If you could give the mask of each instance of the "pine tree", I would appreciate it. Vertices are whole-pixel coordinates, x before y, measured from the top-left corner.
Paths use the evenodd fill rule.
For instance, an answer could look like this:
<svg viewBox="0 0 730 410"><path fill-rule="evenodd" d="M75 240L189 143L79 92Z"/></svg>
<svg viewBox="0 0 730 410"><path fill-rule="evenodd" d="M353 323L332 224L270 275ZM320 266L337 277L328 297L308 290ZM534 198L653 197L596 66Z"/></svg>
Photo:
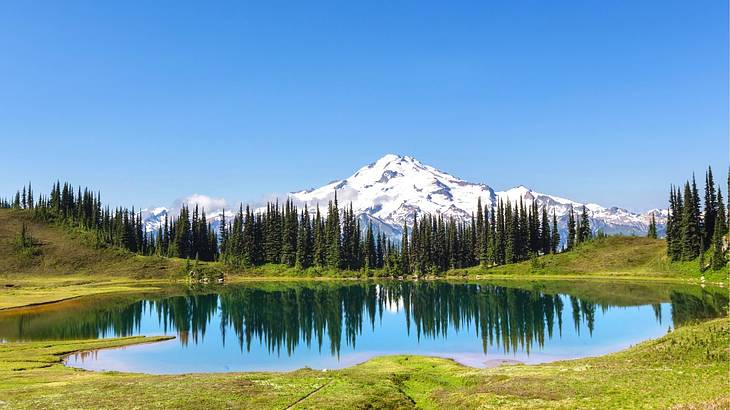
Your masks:
<svg viewBox="0 0 730 410"><path fill-rule="evenodd" d="M420 258L420 243L419 228L418 223L417 216L418 215L414 214L413 219L413 224L411 230L410 247L408 252L410 259L409 258L410 273L419 274L421 256Z"/></svg>
<svg viewBox="0 0 730 410"><path fill-rule="evenodd" d="M685 201L684 205L681 225L682 231L682 259L687 261L695 259L699 256L701 243L702 234L700 229L699 218L699 209L698 198L696 194L696 186L692 189L688 181L684 189L684 197Z"/></svg>
<svg viewBox="0 0 730 410"><path fill-rule="evenodd" d="M28 185L27 197L28 207L31 209L35 208L34 207L34 199L32 187L31 182L29 182Z"/></svg>
<svg viewBox="0 0 730 410"><path fill-rule="evenodd" d="M327 236L325 232L325 225L320 212L319 205L317 205L315 216L313 232L314 240L314 264L320 267L324 267L327 262Z"/></svg>
<svg viewBox="0 0 730 410"><path fill-rule="evenodd" d="M568 235L567 239L566 250L569 251L573 250L575 246L576 232L576 224L575 217L572 205L571 206L568 215Z"/></svg>
<svg viewBox="0 0 730 410"><path fill-rule="evenodd" d="M312 257L313 251L312 247L313 243L312 242L313 237L311 224L307 206L305 205L298 228L297 241L296 266L300 269L305 269L311 266L313 258Z"/></svg>
<svg viewBox="0 0 730 410"><path fill-rule="evenodd" d="M281 221L281 263L291 267L295 266L296 260L296 254L298 223L298 215L297 210L291 199L287 199L284 206Z"/></svg>
<svg viewBox="0 0 730 410"><path fill-rule="evenodd" d="M716 215L716 222L714 227L715 231L713 234L712 245L713 249L712 256L712 268L715 270L719 270L725 267L727 263L727 259L725 255L724 244L723 244L725 236L728 232L728 227L726 222L725 209L723 202L722 194L720 189L718 189L716 198L717 200L718 211Z"/></svg>
<svg viewBox="0 0 730 410"><path fill-rule="evenodd" d="M540 236L540 242L541 252L545 255L551 253L551 242L552 240L550 228L550 222L548 216L547 208L543 206L541 215Z"/></svg>
<svg viewBox="0 0 730 410"><path fill-rule="evenodd" d="M475 253L474 258L479 261L480 264L485 264L485 258L486 254L485 250L484 233L485 232L484 225L484 217L481 199L479 196L477 204L476 225L476 229L475 234L476 240Z"/></svg>
<svg viewBox="0 0 730 410"><path fill-rule="evenodd" d="M258 232L260 228L256 217L247 204L245 213L241 212L239 227L239 236L238 251L242 257L243 266L250 266L257 265L263 262L264 258L264 253L262 248L261 239L262 235Z"/></svg>
<svg viewBox="0 0 730 410"><path fill-rule="evenodd" d="M342 239L341 237L340 218L336 192L335 190L334 202L330 201L328 212L328 216L325 222L326 228L326 234L327 252L326 257L328 266L332 268L337 269L341 267L341 243Z"/></svg>
<svg viewBox="0 0 730 410"><path fill-rule="evenodd" d="M590 221L588 215L587 208L583 204L580 222L580 229L578 233L579 238L579 242L584 242L590 240L592 236L592 233L590 225Z"/></svg>
<svg viewBox="0 0 730 410"><path fill-rule="evenodd" d="M551 253L557 253L560 242L560 235L557 224L557 220L555 210L554 210L552 222L552 226L551 247Z"/></svg>
<svg viewBox="0 0 730 410"><path fill-rule="evenodd" d="M228 233L227 232L226 222L225 209L222 210L220 225L219 224L220 247L220 252L223 257L221 258L225 263L225 256L227 252Z"/></svg>
<svg viewBox="0 0 730 410"><path fill-rule="evenodd" d="M653 213L652 212L651 219L648 229L647 237L653 239L657 239L657 229L655 217Z"/></svg>
<svg viewBox="0 0 730 410"><path fill-rule="evenodd" d="M514 263L516 260L516 244L518 227L515 227L517 218L513 217L512 207L508 198L505 205L504 215L505 223L505 264Z"/></svg>
<svg viewBox="0 0 730 410"><path fill-rule="evenodd" d="M408 228L406 223L404 222L402 233L401 244L401 255L399 261L399 273L402 275L409 275L411 271L410 264L409 244L408 239Z"/></svg>
<svg viewBox="0 0 730 410"><path fill-rule="evenodd" d="M175 225L175 248L177 252L176 257L185 258L190 258L192 253L192 233L189 214L189 210L187 205L183 205ZM125 212L125 221L127 216Z"/></svg>
<svg viewBox="0 0 730 410"><path fill-rule="evenodd" d="M372 223L368 221L367 229L363 249L363 263L365 270L373 269L376 265L376 250L375 239L374 237Z"/></svg>
<svg viewBox="0 0 730 410"><path fill-rule="evenodd" d="M715 229L716 216L718 212L718 201L715 192L715 186L711 167L708 167L708 170L706 174L704 202L705 206L703 218L703 230L705 249L702 250L707 250L712 242Z"/></svg>
<svg viewBox="0 0 730 410"><path fill-rule="evenodd" d="M678 189L677 189L672 185L670 188L669 209L666 226L667 254L672 261L677 261L681 259L681 241L682 200Z"/></svg>
<svg viewBox="0 0 730 410"><path fill-rule="evenodd" d="M504 264L506 259L505 256L506 240L506 236L504 212L504 205L501 199L498 204L497 213L497 221L495 231L496 240L495 249L495 264L500 265Z"/></svg>
<svg viewBox="0 0 730 410"><path fill-rule="evenodd" d="M495 211L495 209L492 205L489 212L490 219L489 230L489 235L488 258L489 264L497 264L497 259L496 255L497 253L497 245L496 224L497 226ZM454 224L454 231L456 231L456 227ZM458 236L454 233L455 238Z"/></svg>

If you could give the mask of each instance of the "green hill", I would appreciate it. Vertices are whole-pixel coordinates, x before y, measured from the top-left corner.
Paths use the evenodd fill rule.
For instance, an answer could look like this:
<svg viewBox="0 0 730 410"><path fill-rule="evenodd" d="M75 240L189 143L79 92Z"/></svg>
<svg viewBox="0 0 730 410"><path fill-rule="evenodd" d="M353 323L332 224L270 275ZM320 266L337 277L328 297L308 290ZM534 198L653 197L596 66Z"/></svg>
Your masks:
<svg viewBox="0 0 730 410"><path fill-rule="evenodd" d="M117 277L141 279L148 278L166 278L178 271L182 261L174 259L138 256L116 248L96 248L93 234L77 229L36 222L29 216L31 211L0 209L0 275L9 276L64 275L87 276L91 278ZM34 243L29 249L23 249L18 243L18 239L24 223Z"/></svg>
<svg viewBox="0 0 730 410"><path fill-rule="evenodd" d="M482 275L516 275L520 274L543 275L590 275L613 276L651 277L698 279L703 275L708 280L726 281L730 271L727 267L721 271L706 270L701 273L698 261L680 262L671 262L666 255L666 241L642 237L612 236L597 239L582 244L570 252L544 256L520 263L488 268L478 267L467 269L453 270L449 273L456 275L463 273Z"/></svg>

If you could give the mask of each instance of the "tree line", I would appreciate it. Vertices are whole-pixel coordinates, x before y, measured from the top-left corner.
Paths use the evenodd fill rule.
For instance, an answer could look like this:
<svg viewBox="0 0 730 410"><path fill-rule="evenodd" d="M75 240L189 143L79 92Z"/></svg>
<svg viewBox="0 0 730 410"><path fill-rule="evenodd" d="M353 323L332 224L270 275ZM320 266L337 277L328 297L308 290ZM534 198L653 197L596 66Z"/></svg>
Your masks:
<svg viewBox="0 0 730 410"><path fill-rule="evenodd" d="M206 219L205 211L195 206L191 216L189 208L184 204L178 218L166 219L156 232L146 232L142 213L121 206L114 209L102 205L100 193L81 187L74 188L71 184L56 182L51 189L50 195L46 196L41 195L35 200L31 184L17 192L13 200L2 199L0 203L4 208L27 209L32 211L34 219L44 222L57 222L81 229L92 233L97 246L115 246L138 254L200 259L206 261L215 261L218 256L218 236Z"/></svg>
<svg viewBox="0 0 730 410"><path fill-rule="evenodd" d="M278 202L268 203L263 211L254 211L242 204L234 215L222 214L218 230L213 229L204 209L183 205L177 218L166 216L157 229L149 232L145 228L142 213L132 208L102 206L100 193L56 181L49 196L34 198L31 184L17 192L12 201L0 200L0 206L32 210L36 219L49 222L56 221L92 232L98 245L119 247L138 254L197 259L204 261L220 261L231 266L243 268L268 264L281 264L302 269L313 267L336 270L381 270L390 275L414 275L439 274L450 269L483 266L487 267L524 261L536 256L572 250L579 244L593 238L586 206L578 214L571 208L568 217L568 236L562 249L556 214L549 215L546 207L540 209L535 202L500 200L495 206L483 206L479 198L475 215L466 221L440 215L413 215L411 223L404 223L401 239L398 243L377 230L369 220L365 225L354 212L351 204L340 211L336 193L323 213L318 205L312 210L306 205L300 210L290 198L282 206Z"/></svg>
<svg viewBox="0 0 730 410"><path fill-rule="evenodd" d="M708 167L705 178L704 200L701 201L694 175L691 180L686 181L682 188L671 185L669 199L669 214L667 222L667 255L673 261L684 261L699 260L701 271L706 268L705 257L709 250L710 261L709 266L714 269L719 270L727 265L727 241L726 236L728 232L730 209L725 206L720 185L716 187L711 168ZM728 188L730 191L730 169L728 175ZM701 209L702 201L705 209Z"/></svg>
<svg viewBox="0 0 730 410"><path fill-rule="evenodd" d="M267 204L265 211L257 213L241 205L232 222L227 221L224 214L220 225L221 251L220 259L227 263L242 267L274 263L305 269L311 267L353 270L383 269L390 275L438 274L450 269L471 267L479 265L490 266L519 262L538 255L559 252L560 238L556 215L549 216L546 209L539 210L537 203L527 206L520 200L513 208L509 201L500 201L496 208L487 209L478 201L476 214L468 222L441 215L414 215L411 225L404 223L400 245L381 232L377 233L369 220L364 228L350 205L340 212L336 194L334 200L330 201L324 214L317 205L312 215L308 206L300 211L292 200L287 200L281 208L277 202ZM566 250L592 237L587 211L584 207L579 220L571 210L571 233Z"/></svg>

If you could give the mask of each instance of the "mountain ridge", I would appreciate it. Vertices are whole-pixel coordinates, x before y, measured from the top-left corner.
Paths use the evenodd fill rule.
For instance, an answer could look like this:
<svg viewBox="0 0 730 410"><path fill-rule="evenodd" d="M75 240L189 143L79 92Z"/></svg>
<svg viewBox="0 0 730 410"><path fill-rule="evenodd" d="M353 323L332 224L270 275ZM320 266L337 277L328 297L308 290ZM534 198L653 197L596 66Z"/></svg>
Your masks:
<svg viewBox="0 0 730 410"><path fill-rule="evenodd" d="M496 191L487 184L470 182L425 164L410 156L387 154L374 162L362 167L346 179L336 179L320 187L291 192L285 195L299 206L324 206L337 195L340 206L351 206L363 225L371 221L376 229L392 237L398 237L402 232L402 227L411 225L414 217L427 213L468 222L477 208L479 198L486 209L496 207L499 201L508 202L514 207L521 199L527 207L536 201L539 208L546 207L550 215L555 213L562 239L566 236L568 214L571 208L578 212L586 206L594 233L600 230L607 234L646 235L652 213L655 217L659 233L663 234L666 222L667 210L655 209L639 214L617 206L607 207L593 203L583 203L558 196L542 193L521 185L502 191ZM152 210L144 210L146 230L156 230L165 215L177 213L175 209L159 207ZM208 211L208 218L216 228L220 222L222 209L213 209Z"/></svg>

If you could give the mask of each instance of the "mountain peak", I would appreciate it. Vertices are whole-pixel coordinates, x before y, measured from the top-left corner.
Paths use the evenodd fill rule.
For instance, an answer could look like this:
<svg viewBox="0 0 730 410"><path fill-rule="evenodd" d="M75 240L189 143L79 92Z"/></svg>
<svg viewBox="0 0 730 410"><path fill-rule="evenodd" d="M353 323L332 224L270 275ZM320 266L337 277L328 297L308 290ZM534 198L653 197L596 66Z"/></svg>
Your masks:
<svg viewBox="0 0 730 410"><path fill-rule="evenodd" d="M393 161L398 160L403 158L404 157L398 154L397 154L390 153L385 155L376 161L375 163L388 163Z"/></svg>

